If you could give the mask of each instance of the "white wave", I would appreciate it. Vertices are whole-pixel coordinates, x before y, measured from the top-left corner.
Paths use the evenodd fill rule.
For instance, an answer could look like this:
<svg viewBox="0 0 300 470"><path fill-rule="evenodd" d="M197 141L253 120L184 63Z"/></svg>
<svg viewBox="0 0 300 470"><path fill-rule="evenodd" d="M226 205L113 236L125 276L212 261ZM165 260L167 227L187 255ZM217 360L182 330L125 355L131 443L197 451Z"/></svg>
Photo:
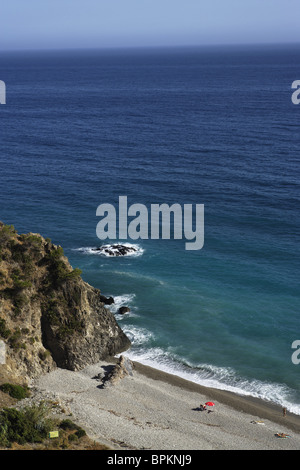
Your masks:
<svg viewBox="0 0 300 470"><path fill-rule="evenodd" d="M142 333L139 329L136 340L133 343L133 347L125 354L132 360L182 378L206 387L216 389L229 391L239 395L255 397L286 408L290 412L300 415L300 405L291 402L289 398L290 390L284 385L264 382L257 380L250 381L246 379L238 378L234 370L230 368L218 367L206 364L198 365L197 367L182 363L171 351L165 351L160 348L147 348L147 343L151 337L147 331ZM134 348L137 344L140 348Z"/></svg>
<svg viewBox="0 0 300 470"><path fill-rule="evenodd" d="M114 297L115 305L116 306L119 308L121 306L126 305L131 305L133 302L136 296L135 292L130 294L126 294L120 295Z"/></svg>
<svg viewBox="0 0 300 470"><path fill-rule="evenodd" d="M77 248L74 248L73 251L77 251L82 252L86 254L94 254L96 253L95 250L97 247L81 247Z"/></svg>
<svg viewBox="0 0 300 470"><path fill-rule="evenodd" d="M233 368L219 367L206 364L202 364L197 367L197 371L192 374L196 376L197 382L209 387L231 391L240 395L251 396L282 405L289 392L288 388L284 385L273 383L264 382L256 379L252 380L245 379L237 376Z"/></svg>
<svg viewBox="0 0 300 470"><path fill-rule="evenodd" d="M115 315L118 320L122 320L124 317L124 315L118 314L120 307L130 307L130 312L126 313L126 317L131 316L136 316L136 312L137 308L134 304L135 294L133 293L131 294L125 294L113 297L114 299L114 304L107 305L107 308Z"/></svg>
<svg viewBox="0 0 300 470"><path fill-rule="evenodd" d="M122 329L127 336L130 340L133 348L139 347L144 347L149 344L149 342L155 338L153 333L148 330L147 329L131 325L124 325L126 326L122 326Z"/></svg>
<svg viewBox="0 0 300 470"><path fill-rule="evenodd" d="M121 242L116 242L114 243L101 245L100 247L81 247L74 250L79 251L86 254L109 257L115 257L119 256L118 245L129 249L125 254L120 255L122 257L135 257L140 256L144 253L144 249L139 245L126 242L125 243Z"/></svg>

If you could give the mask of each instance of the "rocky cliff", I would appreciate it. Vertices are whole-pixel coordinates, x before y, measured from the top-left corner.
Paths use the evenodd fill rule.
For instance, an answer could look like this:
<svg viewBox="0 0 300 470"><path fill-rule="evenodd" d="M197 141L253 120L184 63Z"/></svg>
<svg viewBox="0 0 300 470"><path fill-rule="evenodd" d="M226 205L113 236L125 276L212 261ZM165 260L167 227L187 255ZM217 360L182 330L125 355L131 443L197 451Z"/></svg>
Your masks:
<svg viewBox="0 0 300 470"><path fill-rule="evenodd" d="M119 326L113 315L104 304L100 291L82 280L80 270L72 268L64 254L63 249L40 235L31 233L19 235L13 227L0 223L0 341L5 348L5 363L0 364L0 375L5 376L14 376L15 380L34 377L58 367L73 370L78 370L90 364L104 360L129 348L130 342Z"/></svg>

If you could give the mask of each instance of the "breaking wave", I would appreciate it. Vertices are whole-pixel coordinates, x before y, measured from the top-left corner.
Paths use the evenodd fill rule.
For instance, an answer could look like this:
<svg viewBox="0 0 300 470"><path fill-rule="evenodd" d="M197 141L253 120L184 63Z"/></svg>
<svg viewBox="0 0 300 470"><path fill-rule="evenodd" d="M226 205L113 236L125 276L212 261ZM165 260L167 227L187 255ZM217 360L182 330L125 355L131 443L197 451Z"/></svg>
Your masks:
<svg viewBox="0 0 300 470"><path fill-rule="evenodd" d="M238 376L232 368L214 366L209 364L201 364L195 365L188 362L177 356L172 347L167 350L155 345L155 338L153 334L146 329L137 327L130 325L126 325L124 331L132 342L132 347L124 354L130 359L151 367L182 378L206 387L229 391L238 395L254 397L285 407L291 412L300 415L300 405L293 403L292 391L285 385L265 382L258 380L249 380Z"/></svg>
<svg viewBox="0 0 300 470"><path fill-rule="evenodd" d="M122 315L118 314L119 309L122 307L129 307L130 311L126 313L126 317L131 316L129 317L136 316L137 316L136 309L134 305L135 294L126 294L122 295L116 296L114 298L114 303L107 306L111 312L115 315L117 320L121 320L125 317Z"/></svg>

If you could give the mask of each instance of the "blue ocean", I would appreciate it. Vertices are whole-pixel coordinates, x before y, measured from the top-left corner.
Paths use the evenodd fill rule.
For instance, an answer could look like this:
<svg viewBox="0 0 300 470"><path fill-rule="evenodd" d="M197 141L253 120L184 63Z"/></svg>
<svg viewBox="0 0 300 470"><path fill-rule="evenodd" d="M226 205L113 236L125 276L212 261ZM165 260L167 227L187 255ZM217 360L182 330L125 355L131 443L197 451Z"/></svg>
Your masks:
<svg viewBox="0 0 300 470"><path fill-rule="evenodd" d="M300 45L260 46L243 46L4 52L0 53L0 79L6 83L6 104L0 106L0 220L7 224L13 224L19 233L37 232L62 246L72 265L81 269L83 279L115 299L112 309L120 325L132 341L132 348L125 353L132 359L204 385L264 399L287 407L289 411L300 414L300 365L292 361L292 342L300 340L299 257L300 106L292 104L291 82L300 78ZM96 214L97 206L106 203L118 207L119 196L127 196L128 204L181 204L204 204L204 246L198 250L186 250L185 239L152 239L100 240L95 233L99 218ZM101 245L123 241L137 248L133 256L110 257L93 250ZM131 310L122 316L118 312L119 306L127 306Z"/></svg>

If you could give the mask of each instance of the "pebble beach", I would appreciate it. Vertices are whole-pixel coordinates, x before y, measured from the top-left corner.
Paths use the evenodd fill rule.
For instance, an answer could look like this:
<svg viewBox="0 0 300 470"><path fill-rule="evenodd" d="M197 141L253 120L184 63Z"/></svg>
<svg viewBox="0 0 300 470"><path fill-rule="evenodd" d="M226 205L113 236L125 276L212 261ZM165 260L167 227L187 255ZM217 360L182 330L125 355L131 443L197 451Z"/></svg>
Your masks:
<svg viewBox="0 0 300 470"><path fill-rule="evenodd" d="M30 400L49 400L56 401L64 412L85 429L89 437L113 450L170 450L174 451L185 450L300 450L300 417L292 414L283 415L282 409L263 401L233 394L229 392L207 388L180 378L135 362L130 373L113 384L103 385L105 377L113 367L114 362L100 362L77 372L59 369L40 377L31 384L32 394ZM200 405L212 400L214 405L200 412Z"/></svg>

